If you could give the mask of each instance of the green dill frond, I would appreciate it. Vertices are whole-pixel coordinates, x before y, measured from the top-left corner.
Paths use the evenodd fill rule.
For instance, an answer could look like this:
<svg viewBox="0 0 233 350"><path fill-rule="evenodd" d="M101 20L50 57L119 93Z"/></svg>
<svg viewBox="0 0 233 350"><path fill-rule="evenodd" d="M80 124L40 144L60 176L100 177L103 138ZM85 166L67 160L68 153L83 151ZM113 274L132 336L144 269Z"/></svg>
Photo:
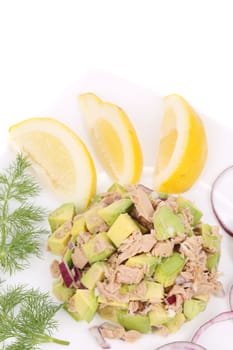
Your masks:
<svg viewBox="0 0 233 350"><path fill-rule="evenodd" d="M35 198L40 192L40 188L36 181L27 171L30 165L28 161L23 155L19 154L14 162L0 174L0 267L3 272L8 272L12 274L17 270L21 270L28 266L32 255L39 256L41 251L41 239L43 234L48 234L47 230L39 226L45 218L47 213L45 209L35 204Z"/></svg>
<svg viewBox="0 0 233 350"><path fill-rule="evenodd" d="M39 349L39 344L50 342L53 342L64 345L69 345L67 341L60 340L52 337L52 333L57 327L57 321L53 319L57 311L63 306L53 302L49 295L33 288L29 289L23 285L19 285L14 287L8 287L0 292L0 343L1 349L10 350L15 349L34 350Z"/></svg>

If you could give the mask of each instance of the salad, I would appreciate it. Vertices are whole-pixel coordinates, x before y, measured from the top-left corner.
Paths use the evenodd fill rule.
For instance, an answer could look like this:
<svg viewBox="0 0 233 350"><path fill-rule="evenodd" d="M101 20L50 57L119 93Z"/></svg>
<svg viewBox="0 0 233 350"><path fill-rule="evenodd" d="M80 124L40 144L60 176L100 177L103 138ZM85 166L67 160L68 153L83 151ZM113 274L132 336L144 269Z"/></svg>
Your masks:
<svg viewBox="0 0 233 350"><path fill-rule="evenodd" d="M108 190L95 196L87 210L77 213L73 203L65 203L50 214L49 219L51 230L48 240L48 250L60 257L52 262L51 272L54 279L53 292L58 299L64 302L64 307L70 315L78 321L83 320L91 322L97 312L105 320L109 321L99 326L98 330L104 338L118 338L133 342L143 333L155 332L161 335L166 335L177 331L183 323L191 320L204 310L211 295L222 293L222 285L218 280L218 263L220 255L221 238L217 227L202 222L202 213L195 205L181 195L170 195L155 192L141 184L124 186L114 183Z"/></svg>

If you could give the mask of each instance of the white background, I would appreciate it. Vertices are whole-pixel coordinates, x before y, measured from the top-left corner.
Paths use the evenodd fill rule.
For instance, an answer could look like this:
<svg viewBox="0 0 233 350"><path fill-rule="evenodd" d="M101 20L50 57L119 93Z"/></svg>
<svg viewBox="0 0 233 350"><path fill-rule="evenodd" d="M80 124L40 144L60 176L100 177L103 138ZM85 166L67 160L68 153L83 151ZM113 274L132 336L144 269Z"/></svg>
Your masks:
<svg viewBox="0 0 233 350"><path fill-rule="evenodd" d="M0 0L0 132L14 121L46 113L56 101L90 71L101 71L114 74L149 88L162 95L173 93L180 93L196 108L206 115L233 128L233 48L233 36L232 1L222 0L217 1L199 0L164 0L158 1L138 0L87 0L81 1L35 0L23 1ZM208 175L215 176L220 168L232 161L232 142L231 131L224 128L219 128L213 123L207 123L208 126L215 125L211 133L210 162L215 168L208 167ZM216 304L216 311L213 307L215 300L210 304L207 314L202 315L204 321L218 311L226 310L227 298ZM225 246L230 248L224 252L222 266L229 267L232 262L232 246L226 238ZM69 339L75 336L70 327L68 318L61 317L62 329L71 333ZM232 273L228 268L225 277L228 290ZM138 343L133 347L154 349L156 344L152 343L146 347ZM51 283L46 261L43 268L47 275L47 286ZM42 349L58 349L57 345L46 345ZM195 330L200 323L200 318L190 326ZM83 325L80 332L84 334L84 344L87 330ZM69 349L77 348L74 341ZM35 262L33 266L39 270L40 266ZM219 154L219 165L214 161ZM63 115L66 107L60 105ZM19 281L22 276L27 276L27 270L24 275L18 275ZM197 194L203 197L202 191L198 190ZM88 349L97 349L95 344ZM44 279L44 275L40 273L40 278ZM119 343L119 350L123 343Z"/></svg>
<svg viewBox="0 0 233 350"><path fill-rule="evenodd" d="M197 108L206 114L225 123L233 125L232 87L233 83L233 39L232 1L223 0L189 0L164 0L158 1L138 0L102 0L64 1L56 0L24 1L0 0L0 120L31 117L45 110L61 93L89 70L104 70L152 88L162 95L174 92L182 94Z"/></svg>

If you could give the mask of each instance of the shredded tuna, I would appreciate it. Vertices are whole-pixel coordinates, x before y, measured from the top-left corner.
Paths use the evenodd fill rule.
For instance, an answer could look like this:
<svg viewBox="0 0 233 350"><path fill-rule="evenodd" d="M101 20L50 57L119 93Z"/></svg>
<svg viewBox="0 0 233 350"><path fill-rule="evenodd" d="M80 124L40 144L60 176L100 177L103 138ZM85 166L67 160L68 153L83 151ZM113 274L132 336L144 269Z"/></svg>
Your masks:
<svg viewBox="0 0 233 350"><path fill-rule="evenodd" d="M118 262L119 264L131 257L136 255L140 253L148 253L152 248L156 242L155 236L154 233L142 235L141 232L135 232L127 239L120 245L119 250L120 253L118 257Z"/></svg>
<svg viewBox="0 0 233 350"><path fill-rule="evenodd" d="M55 259L51 264L50 267L51 274L53 278L58 278L60 276L59 261Z"/></svg>
<svg viewBox="0 0 233 350"><path fill-rule="evenodd" d="M141 301L130 301L128 305L128 313L130 314L139 313L144 310L145 306L145 305L146 304Z"/></svg>
<svg viewBox="0 0 233 350"><path fill-rule="evenodd" d="M104 322L99 328L103 337L105 338L112 339L120 339L124 340L128 342L133 342L137 340L138 340L141 335L140 333L134 330L127 331L122 327L118 325L114 325L107 322Z"/></svg>
<svg viewBox="0 0 233 350"><path fill-rule="evenodd" d="M172 255L173 254L174 242L170 241L172 240L167 240L165 241L158 241L155 245L151 251L151 252L153 256L164 257L168 257Z"/></svg>
<svg viewBox="0 0 233 350"><path fill-rule="evenodd" d="M141 333L137 332L139 331L133 330L128 330L130 331L126 331L123 338L121 338L127 342L134 342L138 340L141 336Z"/></svg>
<svg viewBox="0 0 233 350"><path fill-rule="evenodd" d="M102 237L98 237L98 235L97 234L95 241L94 250L95 253L99 253L104 251L106 249L112 248L112 245L108 242L100 238Z"/></svg>
<svg viewBox="0 0 233 350"><path fill-rule="evenodd" d="M74 265L75 266L80 269L81 269L86 265L88 261L85 254L84 253L81 247L75 247L74 252L71 256L72 261Z"/></svg>
<svg viewBox="0 0 233 350"><path fill-rule="evenodd" d="M56 238L60 238L64 237L67 233L68 232L72 229L72 223L71 221L67 221L62 227L63 228L59 228L55 233L55 236Z"/></svg>
<svg viewBox="0 0 233 350"><path fill-rule="evenodd" d="M136 283L137 284L144 278L143 269L138 267L134 267L123 265L119 265L117 268L116 275L116 279L117 283L135 284Z"/></svg>
<svg viewBox="0 0 233 350"><path fill-rule="evenodd" d="M146 293L147 290L146 285L144 281L143 281L139 283L136 287L133 292L130 293L130 297L131 299L134 298L138 298L143 299L145 297Z"/></svg>
<svg viewBox="0 0 233 350"><path fill-rule="evenodd" d="M157 213L157 212L162 206L166 206L168 207L176 214L178 213L178 209L177 198L178 197L170 196L165 200L160 200L160 201L157 205L155 213Z"/></svg>
<svg viewBox="0 0 233 350"><path fill-rule="evenodd" d="M177 312L182 311L182 306L184 301L190 299L191 299L194 294L192 288L184 288L184 286L179 285L175 284L171 289L168 295L169 296L173 296L173 294L176 298L175 297L175 302L169 305L168 307L173 310Z"/></svg>
<svg viewBox="0 0 233 350"><path fill-rule="evenodd" d="M143 217L146 221L151 222L152 222L152 218L154 213L154 209L152 205L148 195L142 188L143 187L136 186L130 192L130 197L134 204L139 216Z"/></svg>
<svg viewBox="0 0 233 350"><path fill-rule="evenodd" d="M116 201L121 199L122 197L120 193L118 192L107 192L105 193L104 193L102 197L102 201L105 205L109 205Z"/></svg>
<svg viewBox="0 0 233 350"><path fill-rule="evenodd" d="M76 244L79 248L80 247L84 244L87 243L92 236L89 232L82 232L78 235L77 239Z"/></svg>

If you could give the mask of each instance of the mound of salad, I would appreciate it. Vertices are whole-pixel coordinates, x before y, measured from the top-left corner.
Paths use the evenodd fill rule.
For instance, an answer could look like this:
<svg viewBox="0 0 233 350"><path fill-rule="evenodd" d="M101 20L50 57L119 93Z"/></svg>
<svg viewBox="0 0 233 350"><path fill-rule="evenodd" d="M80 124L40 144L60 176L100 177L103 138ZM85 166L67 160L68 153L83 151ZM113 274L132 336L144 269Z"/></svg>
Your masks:
<svg viewBox="0 0 233 350"><path fill-rule="evenodd" d="M218 264L220 256L221 237L218 228L202 222L202 212L191 202L182 196L157 193L140 184L124 186L115 183L105 192L95 196L87 210L78 214L73 203L65 203L49 215L49 222L52 231L48 239L48 250L61 257L51 263L51 272L54 279L53 292L58 299L64 302L64 307L76 321L84 320L89 323L97 313L107 321L100 325L97 330L101 337L123 339L127 341L134 341L143 333L155 332L164 335L177 331L183 323L191 320L204 310L211 295L221 293L223 288L218 278Z"/></svg>

